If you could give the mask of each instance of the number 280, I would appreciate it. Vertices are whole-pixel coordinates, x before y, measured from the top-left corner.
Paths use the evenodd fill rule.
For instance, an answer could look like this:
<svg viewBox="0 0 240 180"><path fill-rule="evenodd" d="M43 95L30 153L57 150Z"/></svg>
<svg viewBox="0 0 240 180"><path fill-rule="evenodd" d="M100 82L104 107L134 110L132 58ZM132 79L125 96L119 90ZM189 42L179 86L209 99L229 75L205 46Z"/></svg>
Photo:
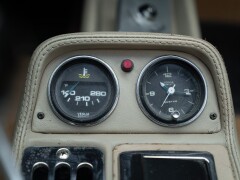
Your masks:
<svg viewBox="0 0 240 180"><path fill-rule="evenodd" d="M106 96L106 91L90 91L90 96Z"/></svg>

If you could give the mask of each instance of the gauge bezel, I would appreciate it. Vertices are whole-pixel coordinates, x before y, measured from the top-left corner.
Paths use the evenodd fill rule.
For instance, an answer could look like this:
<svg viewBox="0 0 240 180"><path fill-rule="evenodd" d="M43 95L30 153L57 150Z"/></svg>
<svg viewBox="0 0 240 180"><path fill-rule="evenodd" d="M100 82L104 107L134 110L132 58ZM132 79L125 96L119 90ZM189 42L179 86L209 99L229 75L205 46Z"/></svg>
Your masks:
<svg viewBox="0 0 240 180"><path fill-rule="evenodd" d="M92 56L85 55L81 55L79 56L75 56L68 58L58 65L55 69L51 75L48 83L47 92L48 96L48 100L53 111L56 116L61 120L66 123L70 125L77 126L93 126L98 124L102 122L108 118L114 110L116 108L119 98L120 91L119 84L117 77L112 69L107 63L100 59ZM89 59L92 61L96 61L94 62L99 63L106 68L106 69L112 77L114 84L113 86L117 89L114 90L116 91L114 96L112 97L114 98L113 101L114 101L110 109L108 110L107 110L105 115L99 119L95 120L92 122L75 122L77 121L70 118L69 119L64 117L64 116L59 113L55 106L51 96L51 85L54 77L57 72L65 65L72 62L73 61L79 61L79 63L81 63L81 59L85 59L83 60Z"/></svg>
<svg viewBox="0 0 240 180"><path fill-rule="evenodd" d="M143 68L138 78L136 88L136 96L138 104L145 116L153 122L159 125L166 127L181 127L189 124L196 120L200 115L203 111L206 105L207 101L208 94L207 85L206 81L202 73L198 67L190 61L182 57L174 55L163 55L152 60ZM144 106L142 102L140 91L142 87L140 87L142 83L142 80L144 76L148 69L157 64L164 61L181 61L182 63L186 63L192 67L199 75L203 83L204 87L204 93L205 93L203 102L199 111L193 117L186 121L175 124L170 124L162 122L151 115L148 111Z"/></svg>

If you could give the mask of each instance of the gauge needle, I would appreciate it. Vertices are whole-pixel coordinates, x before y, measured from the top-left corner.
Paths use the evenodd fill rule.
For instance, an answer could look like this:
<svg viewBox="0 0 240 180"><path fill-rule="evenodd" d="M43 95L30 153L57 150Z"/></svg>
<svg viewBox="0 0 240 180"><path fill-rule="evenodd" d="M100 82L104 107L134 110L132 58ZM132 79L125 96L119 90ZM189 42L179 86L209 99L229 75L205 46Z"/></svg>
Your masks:
<svg viewBox="0 0 240 180"><path fill-rule="evenodd" d="M167 87L164 83L160 82L160 86L166 91L168 91L168 88Z"/></svg>
<svg viewBox="0 0 240 180"><path fill-rule="evenodd" d="M162 108L163 106L165 103L165 102L170 94L169 92L166 97L161 106Z"/></svg>
<svg viewBox="0 0 240 180"><path fill-rule="evenodd" d="M79 83L81 81L79 81L69 89L69 93L64 96L65 98L69 96L70 92L74 90Z"/></svg>
<svg viewBox="0 0 240 180"><path fill-rule="evenodd" d="M169 87L167 93L167 95L161 106L162 108L163 106L164 105L166 101L169 96L170 95L174 94L175 91L174 86L175 88L175 83L173 87Z"/></svg>

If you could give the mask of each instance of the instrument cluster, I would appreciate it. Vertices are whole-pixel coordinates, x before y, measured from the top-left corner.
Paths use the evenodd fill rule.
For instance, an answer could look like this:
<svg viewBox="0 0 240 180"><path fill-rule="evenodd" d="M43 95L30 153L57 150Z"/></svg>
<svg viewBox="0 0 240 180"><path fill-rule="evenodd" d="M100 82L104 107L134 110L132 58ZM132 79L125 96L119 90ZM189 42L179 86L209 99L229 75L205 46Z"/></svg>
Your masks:
<svg viewBox="0 0 240 180"><path fill-rule="evenodd" d="M206 104L207 96L207 85L203 75L197 66L187 59L178 56L168 55L155 58L151 61L142 69L137 82L131 82L136 84L136 100L143 113L152 121L161 126L173 127L184 126L194 121L202 112ZM64 61L55 69L50 78L48 85L48 96L49 102L56 116L64 122L72 125L87 126L96 125L109 117L117 105L120 94L119 82L112 68L102 60L91 56L74 56ZM123 69L127 70L131 69L131 61L125 61Z"/></svg>

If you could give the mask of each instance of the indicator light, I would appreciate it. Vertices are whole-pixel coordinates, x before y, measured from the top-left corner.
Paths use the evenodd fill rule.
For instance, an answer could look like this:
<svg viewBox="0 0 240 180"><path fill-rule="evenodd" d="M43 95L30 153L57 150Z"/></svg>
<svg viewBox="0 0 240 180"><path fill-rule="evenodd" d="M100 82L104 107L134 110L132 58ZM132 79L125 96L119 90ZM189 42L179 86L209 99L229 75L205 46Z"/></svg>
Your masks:
<svg viewBox="0 0 240 180"><path fill-rule="evenodd" d="M122 61L121 66L121 67L124 72L128 72L132 71L132 70L134 66L133 62L129 59L126 59Z"/></svg>

